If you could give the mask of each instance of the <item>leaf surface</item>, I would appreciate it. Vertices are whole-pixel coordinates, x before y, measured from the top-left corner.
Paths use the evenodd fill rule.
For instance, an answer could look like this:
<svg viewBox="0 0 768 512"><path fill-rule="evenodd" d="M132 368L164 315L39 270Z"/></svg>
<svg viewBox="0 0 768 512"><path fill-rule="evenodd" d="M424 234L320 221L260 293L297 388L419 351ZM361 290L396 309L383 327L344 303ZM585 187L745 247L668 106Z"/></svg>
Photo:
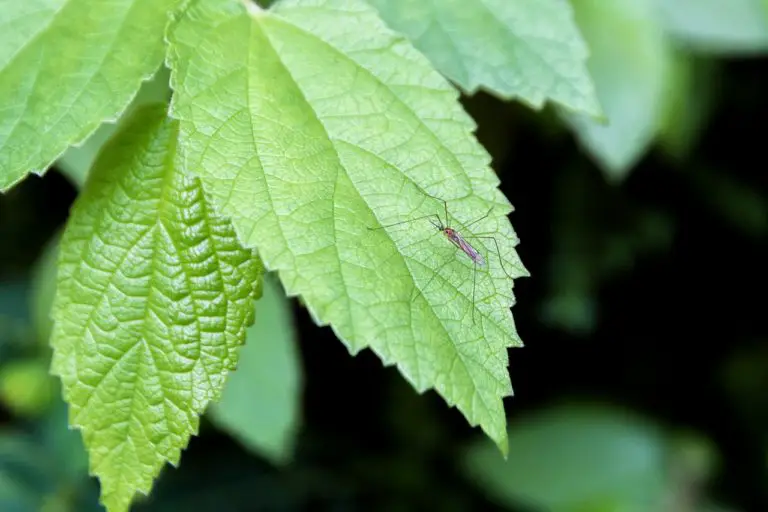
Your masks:
<svg viewBox="0 0 768 512"><path fill-rule="evenodd" d="M515 455L505 462L487 443L476 443L467 453L465 463L467 471L494 500L503 505L561 512L596 511L635 512L663 509L664 500L670 487L665 471L666 439L656 426L625 411L609 407L574 403L561 405L521 417L511 426L509 435L510 453Z"/></svg>
<svg viewBox="0 0 768 512"><path fill-rule="evenodd" d="M290 305L279 285L271 279L264 279L264 295L256 303L256 322L247 330L246 343L241 352L237 370L230 375L220 401L212 405L209 413L212 420L218 425L229 432L255 453L267 457L277 463L287 462L291 458L300 418L302 376Z"/></svg>
<svg viewBox="0 0 768 512"><path fill-rule="evenodd" d="M240 247L230 223L213 213L198 181L181 173L175 165L177 124L165 118L166 104L139 109L119 134L106 145L74 207L61 241L56 295L53 308L53 372L61 377L72 425L81 429L89 455L90 469L101 481L102 501L110 512L126 511L136 491L147 493L165 461L176 465L208 402L219 397L228 371L234 368L247 326L253 320L253 293L262 268L251 252Z"/></svg>
<svg viewBox="0 0 768 512"><path fill-rule="evenodd" d="M71 146L56 160L56 166L76 187L81 188L86 180L89 171L102 147L126 120L130 118L130 114L142 105L166 101L170 99L171 92L169 86L169 70L162 66L150 80L143 82L133 99L116 122L104 122L89 136L80 144L76 146Z"/></svg>
<svg viewBox="0 0 768 512"><path fill-rule="evenodd" d="M0 109L0 191L6 190L32 172L40 174L72 144L80 143L104 121L116 119L137 92L142 81L151 77L162 61L164 53L163 33L168 19L168 12L177 5L178 0L113 0L105 3L86 0L0 0L0 96L3 100Z"/></svg>
<svg viewBox="0 0 768 512"><path fill-rule="evenodd" d="M729 55L758 54L768 52L768 4L763 0L656 0L665 29L686 46L696 51L710 54Z"/></svg>
<svg viewBox="0 0 768 512"><path fill-rule="evenodd" d="M458 104L456 92L405 39L388 30L371 7L356 0L280 1L272 12L234 1L194 0L169 32L173 116L180 118L180 146L186 169L198 175L222 212L229 216L245 244L256 247L268 268L277 271L289 296L301 294L315 319L322 325L329 324L353 354L369 346L387 364L395 364L418 391L435 388L450 405L456 405L473 425L479 424L503 450L507 441L502 397L511 394L506 348L520 344L509 308L513 302L512 281L501 268L499 254L510 277L527 274L514 249L518 241L506 216L512 207L498 189L498 179L489 166L489 156L472 135L475 125ZM500 251L490 239L471 239L489 264L475 273L473 264L425 219L377 230L370 229L427 215L442 214L447 200L453 225L467 237L486 232L495 237ZM462 227L488 214L467 230Z"/></svg>
<svg viewBox="0 0 768 512"><path fill-rule="evenodd" d="M563 116L571 126L583 147L590 153L609 178L615 181L623 179L652 143L663 120L668 79L672 56L669 44L659 23L650 0L618 0L607 2L600 0L573 0L576 19L591 51L587 66L595 83L599 100L608 122L602 123L582 115L563 112Z"/></svg>
<svg viewBox="0 0 768 512"><path fill-rule="evenodd" d="M428 57L438 69L468 92L473 93L479 88L485 88L503 97L516 97L538 109L549 99L567 108L598 117L602 114L593 85L586 68L587 48L574 22L572 8L565 0L369 0L391 27L407 35L416 47Z"/></svg>

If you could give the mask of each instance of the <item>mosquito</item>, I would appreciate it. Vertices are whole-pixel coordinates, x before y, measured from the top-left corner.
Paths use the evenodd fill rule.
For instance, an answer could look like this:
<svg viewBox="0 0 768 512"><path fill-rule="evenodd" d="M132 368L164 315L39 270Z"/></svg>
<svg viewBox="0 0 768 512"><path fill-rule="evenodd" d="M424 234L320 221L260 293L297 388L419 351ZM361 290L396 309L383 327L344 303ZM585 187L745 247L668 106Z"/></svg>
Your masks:
<svg viewBox="0 0 768 512"><path fill-rule="evenodd" d="M486 267L486 260L481 253L470 244L466 239L491 240L495 246L501 267L505 274L512 280L512 277L504 266L499 247L496 238L492 236L482 236L478 235L468 236L464 236L455 229L450 226L450 218L446 201L441 199L437 199L444 204L445 222L444 224L438 214L431 214L404 221L373 228L369 227L368 230L376 230L399 225L406 224L425 219L429 219L434 228L439 232L443 234L445 238L468 257L474 264L473 275L472 298L472 315L473 325L475 322L475 297L477 266ZM463 229L467 229L471 226L489 217L493 210L492 207L486 214L465 225ZM427 283L423 290L426 290L438 273L435 273ZM414 299L422 292L421 288Z"/></svg>

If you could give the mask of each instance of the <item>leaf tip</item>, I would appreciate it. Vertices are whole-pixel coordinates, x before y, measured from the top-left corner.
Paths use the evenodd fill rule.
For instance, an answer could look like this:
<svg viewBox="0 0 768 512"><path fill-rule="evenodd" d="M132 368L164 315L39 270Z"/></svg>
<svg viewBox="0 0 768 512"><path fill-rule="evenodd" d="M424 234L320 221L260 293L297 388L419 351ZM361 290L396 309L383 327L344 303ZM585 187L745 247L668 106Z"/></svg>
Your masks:
<svg viewBox="0 0 768 512"><path fill-rule="evenodd" d="M249 0L241 0L241 4L243 5L246 10L248 14L254 17L259 17L263 15L264 11L255 1Z"/></svg>
<svg viewBox="0 0 768 512"><path fill-rule="evenodd" d="M508 439L508 435L505 429L503 437L496 442L496 444L505 462L508 460L509 446Z"/></svg>

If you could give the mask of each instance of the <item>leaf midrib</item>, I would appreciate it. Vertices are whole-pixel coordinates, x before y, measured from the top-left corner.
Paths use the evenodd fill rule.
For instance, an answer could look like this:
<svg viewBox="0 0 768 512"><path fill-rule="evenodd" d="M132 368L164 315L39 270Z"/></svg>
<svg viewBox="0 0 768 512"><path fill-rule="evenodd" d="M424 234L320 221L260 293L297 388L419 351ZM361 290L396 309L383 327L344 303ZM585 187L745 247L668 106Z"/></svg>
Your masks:
<svg viewBox="0 0 768 512"><path fill-rule="evenodd" d="M296 30L324 45L335 53L338 57L351 63L358 69L364 71L368 77L388 90L392 95L408 113L413 114L413 111L409 105L403 101L389 85L384 83L377 77L345 54L332 45L323 40L314 34L303 29L278 15L275 15L272 19L277 22L283 23L287 28ZM265 39L270 42L272 51L304 100L308 108L312 109L315 118L324 131L326 138L330 141L335 153L338 164L336 167L338 172L339 168L343 168L340 156L334 143L336 139L329 136L327 128L320 117L312 108L312 104L308 100L299 84L293 77L288 67L280 57L272 40L267 31L262 29ZM456 359L461 361L474 386L473 395L479 398L487 410L492 410L494 407L489 407L482 393L478 392L481 388L477 384L474 373L470 369L464 360L463 354L456 346L456 341L447 329L440 318L436 316L432 308L428 308L430 312L438 321L438 323L448 339L451 339L456 355ZM424 123L416 116L412 115L418 124L427 130L434 142L439 146L446 150L454 163L458 168L463 170L463 167L451 150L445 146L429 126ZM367 207L370 212L373 212L364 197L358 192L358 196L362 202ZM408 268L410 274L410 267L406 264L402 255L397 251L401 258L403 258L403 264ZM495 377L489 372L484 372L494 381L496 381ZM351 316L351 309L347 308L350 312L350 320L349 325L354 325ZM393 40L402 39L406 39L392 35ZM338 257L340 269L342 266L340 257ZM343 272L339 271L344 282ZM252 26L257 20L251 20ZM387 164L396 168L391 162ZM354 147L364 149L356 145ZM250 45L248 53L250 55ZM393 245L398 246L392 241ZM343 294L347 297L348 293ZM354 180L350 181L354 184Z"/></svg>

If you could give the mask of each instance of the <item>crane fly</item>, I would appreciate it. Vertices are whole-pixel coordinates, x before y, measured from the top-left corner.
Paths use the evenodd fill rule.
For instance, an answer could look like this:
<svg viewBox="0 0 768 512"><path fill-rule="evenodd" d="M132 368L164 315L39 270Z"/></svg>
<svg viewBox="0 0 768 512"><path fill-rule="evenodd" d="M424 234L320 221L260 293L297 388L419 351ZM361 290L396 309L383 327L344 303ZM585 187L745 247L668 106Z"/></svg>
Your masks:
<svg viewBox="0 0 768 512"><path fill-rule="evenodd" d="M450 217L448 213L447 202L444 200L439 200L444 203L445 220L445 224L440 218L438 214L431 214L404 221L386 225L375 228L367 228L370 230L376 230L399 225L406 224L420 220L429 219L434 228L439 232L443 234L445 238L461 251L472 261L474 266L473 273L472 302L472 318L474 324L475 322L475 295L477 266L486 267L486 260L481 253L472 246L466 239L471 239L490 240L494 243L502 270L512 280L512 276L506 271L497 241L494 236L463 236L455 229L450 226ZM489 217L494 208L491 208L486 214L464 226L465 229ZM432 281L437 276L436 272L430 279L425 287L419 290L415 298L421 293L428 288Z"/></svg>

